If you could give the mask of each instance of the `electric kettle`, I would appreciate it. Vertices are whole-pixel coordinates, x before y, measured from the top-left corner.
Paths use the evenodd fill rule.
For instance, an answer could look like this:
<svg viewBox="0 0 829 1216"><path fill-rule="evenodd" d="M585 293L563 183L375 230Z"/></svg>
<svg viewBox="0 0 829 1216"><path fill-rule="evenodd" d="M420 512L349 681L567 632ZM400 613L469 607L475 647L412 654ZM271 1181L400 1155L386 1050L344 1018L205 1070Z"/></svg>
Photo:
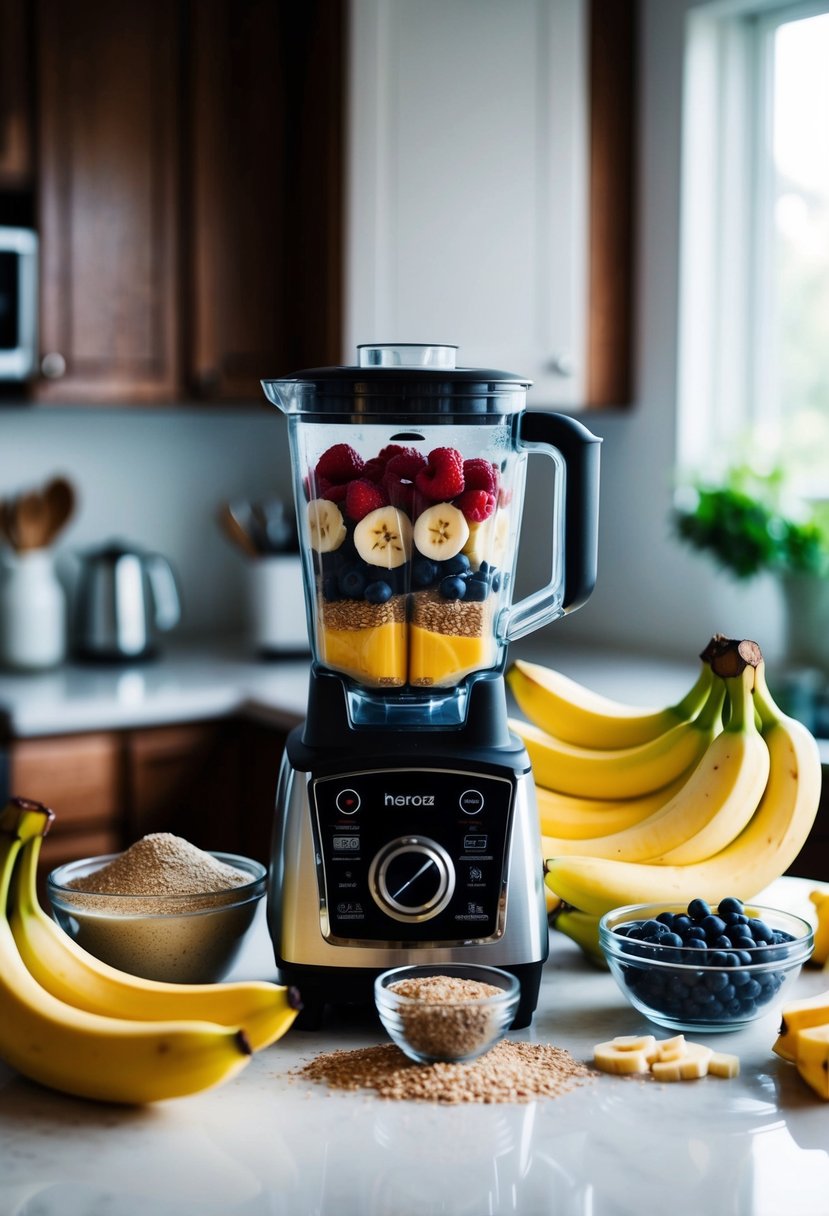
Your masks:
<svg viewBox="0 0 829 1216"><path fill-rule="evenodd" d="M73 649L78 658L108 662L118 662L149 659L157 654L159 634L170 630L179 622L181 614L180 600L175 576L168 560L159 554L146 552L119 541L110 541L103 546L80 554L80 569L75 591L73 610Z"/></svg>

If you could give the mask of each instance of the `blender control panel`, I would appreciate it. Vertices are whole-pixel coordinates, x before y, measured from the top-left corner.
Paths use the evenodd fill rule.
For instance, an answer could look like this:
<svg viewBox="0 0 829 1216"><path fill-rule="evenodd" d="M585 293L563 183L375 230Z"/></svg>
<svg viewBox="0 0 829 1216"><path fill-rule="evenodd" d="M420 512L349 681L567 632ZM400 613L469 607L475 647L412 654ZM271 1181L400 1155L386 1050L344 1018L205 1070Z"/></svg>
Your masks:
<svg viewBox="0 0 829 1216"><path fill-rule="evenodd" d="M497 938L503 930L507 860L515 783L511 778L465 771L426 769L375 770L314 779L311 786L323 933L329 941L446 943Z"/></svg>

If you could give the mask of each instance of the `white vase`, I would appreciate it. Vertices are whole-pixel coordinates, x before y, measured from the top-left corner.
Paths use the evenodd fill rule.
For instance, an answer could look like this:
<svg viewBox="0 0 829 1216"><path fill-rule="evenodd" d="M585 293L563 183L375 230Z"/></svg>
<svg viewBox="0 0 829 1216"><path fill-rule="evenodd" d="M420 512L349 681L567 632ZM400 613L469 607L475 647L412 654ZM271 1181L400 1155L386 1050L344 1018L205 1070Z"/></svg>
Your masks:
<svg viewBox="0 0 829 1216"><path fill-rule="evenodd" d="M23 670L35 670L53 667L64 659L66 651L66 599L64 590L56 575L52 552L39 549L5 557L0 587L0 662L7 667Z"/></svg>
<svg viewBox="0 0 829 1216"><path fill-rule="evenodd" d="M829 579L806 574L787 575L781 582L785 611L784 659L788 664L798 667L819 668L829 674Z"/></svg>

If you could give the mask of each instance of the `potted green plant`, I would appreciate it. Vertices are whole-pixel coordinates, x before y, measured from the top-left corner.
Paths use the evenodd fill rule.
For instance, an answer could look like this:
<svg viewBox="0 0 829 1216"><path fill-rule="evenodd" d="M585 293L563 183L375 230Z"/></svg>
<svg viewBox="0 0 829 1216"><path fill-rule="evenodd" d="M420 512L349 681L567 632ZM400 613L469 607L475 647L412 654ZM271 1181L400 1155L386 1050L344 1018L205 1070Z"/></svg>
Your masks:
<svg viewBox="0 0 829 1216"><path fill-rule="evenodd" d="M762 474L746 464L730 468L718 483L699 478L678 491L671 516L672 530L680 541L711 556L717 565L738 581L747 581L764 572L773 575L780 583L786 614L786 658L792 662L829 668L829 510L791 497L784 471L778 468Z"/></svg>

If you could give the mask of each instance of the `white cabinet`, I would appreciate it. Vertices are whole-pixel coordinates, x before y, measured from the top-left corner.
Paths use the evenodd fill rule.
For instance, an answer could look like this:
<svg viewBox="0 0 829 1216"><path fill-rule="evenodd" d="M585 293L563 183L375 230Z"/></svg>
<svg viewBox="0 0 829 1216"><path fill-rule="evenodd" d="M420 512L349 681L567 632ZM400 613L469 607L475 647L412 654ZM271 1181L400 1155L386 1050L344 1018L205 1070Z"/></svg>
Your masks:
<svg viewBox="0 0 829 1216"><path fill-rule="evenodd" d="M532 378L531 404L577 409L587 401L590 206L589 191L589 28L587 0L352 0L350 41L345 356L350 362L358 341L449 342L459 344L462 364L495 367Z"/></svg>

